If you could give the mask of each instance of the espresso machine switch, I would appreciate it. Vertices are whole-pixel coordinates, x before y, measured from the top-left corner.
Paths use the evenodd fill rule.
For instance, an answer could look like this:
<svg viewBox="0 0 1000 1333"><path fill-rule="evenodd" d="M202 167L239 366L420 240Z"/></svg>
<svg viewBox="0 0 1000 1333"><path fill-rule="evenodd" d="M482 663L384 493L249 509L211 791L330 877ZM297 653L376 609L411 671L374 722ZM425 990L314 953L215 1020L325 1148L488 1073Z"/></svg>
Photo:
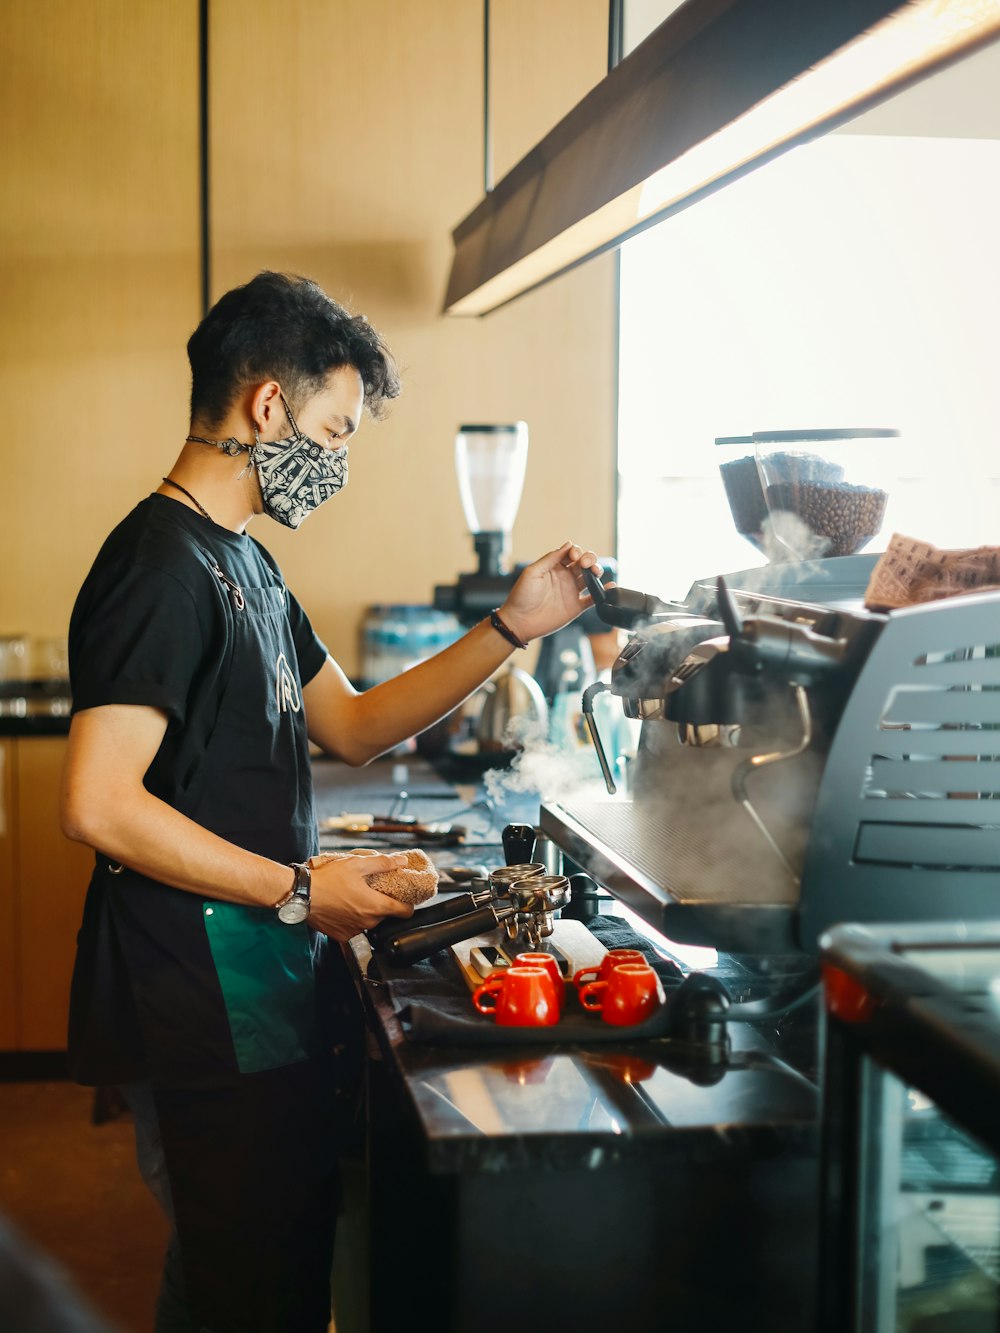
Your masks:
<svg viewBox="0 0 1000 1333"><path fill-rule="evenodd" d="M506 825L502 831L501 837L505 861L508 866L532 862L537 830L533 824L512 823Z"/></svg>
<svg viewBox="0 0 1000 1333"><path fill-rule="evenodd" d="M770 616L742 620L736 603L723 577L717 578L717 603L720 617L728 633L732 669L748 676L765 673L791 684L811 686L843 670L848 645L846 640L819 634L805 624Z"/></svg>
<svg viewBox="0 0 1000 1333"><path fill-rule="evenodd" d="M676 614L687 614L687 608L680 604L664 602L653 595L618 586L606 588L593 570L588 568L583 570L588 591L593 599L595 613L607 625L618 628L631 629L667 615Z"/></svg>

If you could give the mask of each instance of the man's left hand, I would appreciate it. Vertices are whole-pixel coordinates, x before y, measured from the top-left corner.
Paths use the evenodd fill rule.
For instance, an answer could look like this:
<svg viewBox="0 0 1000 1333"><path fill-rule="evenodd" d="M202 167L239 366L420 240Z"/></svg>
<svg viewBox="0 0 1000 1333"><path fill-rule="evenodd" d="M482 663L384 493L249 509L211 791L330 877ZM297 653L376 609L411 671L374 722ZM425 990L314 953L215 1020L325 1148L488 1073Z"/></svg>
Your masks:
<svg viewBox="0 0 1000 1333"><path fill-rule="evenodd" d="M586 591L583 569L591 568L600 577L603 571L594 552L568 541L559 548L546 554L527 567L517 580L500 610L501 617L513 632L526 642L549 634L569 623L592 604L592 599Z"/></svg>

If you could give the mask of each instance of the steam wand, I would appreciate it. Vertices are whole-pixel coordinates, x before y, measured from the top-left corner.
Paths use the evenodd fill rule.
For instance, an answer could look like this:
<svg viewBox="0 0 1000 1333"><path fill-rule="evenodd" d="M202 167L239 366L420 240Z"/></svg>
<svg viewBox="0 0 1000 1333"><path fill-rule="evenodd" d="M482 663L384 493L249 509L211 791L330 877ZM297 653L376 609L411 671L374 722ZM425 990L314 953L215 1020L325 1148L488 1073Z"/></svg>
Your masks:
<svg viewBox="0 0 1000 1333"><path fill-rule="evenodd" d="M606 682L596 681L583 691L581 709L582 715L595 749L608 793L614 795L617 790L592 708L595 695L607 691L611 688Z"/></svg>
<svg viewBox="0 0 1000 1333"><path fill-rule="evenodd" d="M812 739L812 719L806 689L796 683L793 687L802 725L802 737L798 745L791 750L751 756L735 769L731 778L731 789L736 800L744 808L783 864L797 886L800 882L800 877L795 871L782 850L751 803L746 791L746 783L750 774L766 765L789 760L802 754L808 749Z"/></svg>

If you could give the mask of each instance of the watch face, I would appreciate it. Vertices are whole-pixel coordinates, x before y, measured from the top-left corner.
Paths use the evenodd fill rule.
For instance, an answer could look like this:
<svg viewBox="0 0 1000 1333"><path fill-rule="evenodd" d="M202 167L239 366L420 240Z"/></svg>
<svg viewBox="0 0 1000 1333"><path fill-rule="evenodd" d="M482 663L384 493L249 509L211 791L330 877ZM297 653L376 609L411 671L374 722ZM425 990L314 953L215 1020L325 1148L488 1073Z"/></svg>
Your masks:
<svg viewBox="0 0 1000 1333"><path fill-rule="evenodd" d="M277 914L282 923L295 924L305 921L309 913L310 907L309 900L303 895L297 895L278 909Z"/></svg>

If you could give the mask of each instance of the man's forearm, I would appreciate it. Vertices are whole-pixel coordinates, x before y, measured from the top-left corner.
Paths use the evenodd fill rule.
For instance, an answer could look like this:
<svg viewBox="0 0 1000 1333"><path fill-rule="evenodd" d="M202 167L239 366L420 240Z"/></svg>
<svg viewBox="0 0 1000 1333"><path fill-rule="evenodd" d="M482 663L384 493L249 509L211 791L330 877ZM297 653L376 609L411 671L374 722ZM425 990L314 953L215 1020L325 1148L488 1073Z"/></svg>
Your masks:
<svg viewBox="0 0 1000 1333"><path fill-rule="evenodd" d="M440 653L358 696L354 703L355 735L364 752L363 759L372 758L427 728L458 706L493 674L512 653L512 646L486 621L475 626L465 635Z"/></svg>
<svg viewBox="0 0 1000 1333"><path fill-rule="evenodd" d="M245 850L208 831L143 789L138 794L108 793L100 805L100 812L92 811L82 828L67 828L68 835L92 846L104 855L158 881L209 898L256 906L274 906L292 887L293 874L288 867Z"/></svg>

